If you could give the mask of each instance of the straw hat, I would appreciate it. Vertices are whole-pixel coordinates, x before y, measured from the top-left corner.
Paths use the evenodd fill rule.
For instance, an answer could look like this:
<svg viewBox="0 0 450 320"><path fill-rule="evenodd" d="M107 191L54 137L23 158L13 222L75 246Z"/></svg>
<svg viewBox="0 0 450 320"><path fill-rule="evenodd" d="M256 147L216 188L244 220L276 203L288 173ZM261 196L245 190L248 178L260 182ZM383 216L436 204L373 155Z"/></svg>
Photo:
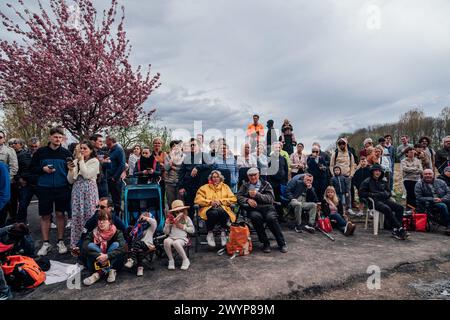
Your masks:
<svg viewBox="0 0 450 320"><path fill-rule="evenodd" d="M172 209L168 211L171 212L181 211L183 210L191 208L189 206L185 206L182 200L176 200L172 202Z"/></svg>

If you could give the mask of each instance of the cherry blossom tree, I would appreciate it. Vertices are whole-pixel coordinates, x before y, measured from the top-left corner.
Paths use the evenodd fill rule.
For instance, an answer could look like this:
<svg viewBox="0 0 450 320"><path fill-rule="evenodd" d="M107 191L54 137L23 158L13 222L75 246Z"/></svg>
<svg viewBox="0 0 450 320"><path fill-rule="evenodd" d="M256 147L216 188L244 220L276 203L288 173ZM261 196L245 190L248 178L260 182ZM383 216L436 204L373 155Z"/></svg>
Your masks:
<svg viewBox="0 0 450 320"><path fill-rule="evenodd" d="M1 28L15 35L16 41L0 40L0 104L16 104L28 107L28 116L24 121L38 124L44 128L49 123L57 123L63 126L79 140L91 134L107 128L129 127L135 125L144 116L150 117L154 111L145 111L143 105L151 93L161 85L159 73L151 74L149 64L147 73L143 73L140 65L134 70L129 61L131 48L124 29L125 9L121 7L121 14L117 15L118 7L118 0L112 0L108 10L103 11L103 18L99 21L98 13L91 0L72 0L70 5L67 0L50 0L46 7L38 0L38 9L33 12L25 5L23 0L18 0L16 5L7 4L14 18L0 11ZM2 35L7 33L2 29Z"/></svg>

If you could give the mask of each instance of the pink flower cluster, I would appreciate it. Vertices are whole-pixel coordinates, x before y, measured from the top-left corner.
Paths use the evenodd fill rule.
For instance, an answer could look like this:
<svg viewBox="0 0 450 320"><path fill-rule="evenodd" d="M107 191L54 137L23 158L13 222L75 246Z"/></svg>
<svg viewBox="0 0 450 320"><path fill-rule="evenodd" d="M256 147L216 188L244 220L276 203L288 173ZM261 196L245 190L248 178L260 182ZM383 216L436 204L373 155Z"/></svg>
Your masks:
<svg viewBox="0 0 450 320"><path fill-rule="evenodd" d="M90 0L74 0L79 8L79 26L76 28L70 24L70 9L64 0L50 0L50 10L45 10L39 0L39 13L31 13L22 0L17 0L20 10L9 4L8 5L15 13L23 26L16 23L4 13L0 11L0 19L6 30L22 38L23 42L0 40L0 103L16 103L28 107L30 116L27 121L40 124L44 127L50 123L57 123L62 125L78 139L105 128L128 127L136 124L139 117L147 113L149 117L155 110L145 112L143 105L151 93L161 85L159 72L153 77L150 72L151 64L146 74L142 74L141 65L134 71L129 62L131 49L124 30L124 7L121 7L121 19L116 22L118 0L112 0L110 9L104 12L102 21L98 22L98 13Z"/></svg>

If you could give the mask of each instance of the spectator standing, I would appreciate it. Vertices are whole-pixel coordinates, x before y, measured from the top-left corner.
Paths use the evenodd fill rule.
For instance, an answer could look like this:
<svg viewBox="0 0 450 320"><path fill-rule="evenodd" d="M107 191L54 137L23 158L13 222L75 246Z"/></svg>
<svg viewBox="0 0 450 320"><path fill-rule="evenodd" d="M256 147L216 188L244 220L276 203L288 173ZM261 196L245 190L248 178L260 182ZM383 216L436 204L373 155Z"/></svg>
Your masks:
<svg viewBox="0 0 450 320"><path fill-rule="evenodd" d="M53 209L55 209L57 232L57 245L59 254L64 254L68 251L64 243L65 212L69 211L71 192L67 178L68 172L67 159L72 157L71 153L61 145L64 134L63 128L56 127L51 129L49 139L50 143L46 147L42 147L37 151L33 155L30 167L31 171L38 176L38 180L36 190L39 202L39 214L41 217L41 229L43 244L37 255L46 256L52 247L49 241L49 233Z"/></svg>
<svg viewBox="0 0 450 320"><path fill-rule="evenodd" d="M107 179L108 189L111 195L112 200L114 204L114 211L118 214L121 212L122 186L121 176L125 169L125 153L122 147L118 143L116 138L112 136L108 136L106 139L106 144L109 150L109 155L106 160L107 166Z"/></svg>

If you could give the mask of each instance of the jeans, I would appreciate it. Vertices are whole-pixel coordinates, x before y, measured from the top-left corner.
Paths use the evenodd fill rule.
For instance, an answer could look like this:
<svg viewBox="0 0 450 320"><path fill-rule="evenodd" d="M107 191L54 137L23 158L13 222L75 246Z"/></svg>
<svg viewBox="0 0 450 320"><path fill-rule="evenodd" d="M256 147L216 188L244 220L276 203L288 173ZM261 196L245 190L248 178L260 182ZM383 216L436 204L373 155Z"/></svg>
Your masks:
<svg viewBox="0 0 450 320"><path fill-rule="evenodd" d="M103 269L104 272L107 273L112 269L116 270L120 269L119 262L120 259L115 258L110 261L110 263L111 267ZM87 266L90 271L95 272L95 266L96 258L94 258L90 256L87 260ZM99 255L102 253L100 247L94 243L89 243L88 246L88 250L94 251L99 253ZM109 253L119 248L119 244L118 242L114 242L107 248L107 253Z"/></svg>
<svg viewBox="0 0 450 320"><path fill-rule="evenodd" d="M338 229L342 232L344 232L345 228L347 224L347 221L338 213L333 213L335 214L330 214L329 217L330 221L336 221L335 226L336 224L337 229Z"/></svg>
<svg viewBox="0 0 450 320"><path fill-rule="evenodd" d="M310 226L314 226L315 224L316 217L317 211L317 207L315 203L311 202L302 202L296 199L292 199L290 203L290 206L294 208L295 217L297 226L300 226L302 222L302 212L303 210L307 210L309 214L309 222L308 222Z"/></svg>
<svg viewBox="0 0 450 320"><path fill-rule="evenodd" d="M435 202L434 207L439 209L441 218L446 227L450 228L450 217L448 205L444 203L436 203Z"/></svg>
<svg viewBox="0 0 450 320"><path fill-rule="evenodd" d="M223 230L225 230L228 228L227 225L229 218L229 216L227 212L221 208L220 207L218 208L213 208L209 209L206 213L207 216L206 225L208 232L213 231L214 227L219 223Z"/></svg>
<svg viewBox="0 0 450 320"><path fill-rule="evenodd" d="M6 282L4 275L4 274L1 268L0 269L0 296L9 296L10 294L10 289Z"/></svg>
<svg viewBox="0 0 450 320"><path fill-rule="evenodd" d="M351 191L352 183L352 179L349 177L345 176L346 183L347 187L346 192L348 195L347 197L346 195L346 204L348 208L351 208L352 206L352 195Z"/></svg>
<svg viewBox="0 0 450 320"><path fill-rule="evenodd" d="M265 231L264 222L266 222L268 227L275 237L277 242L278 246L283 246L286 244L278 219L276 211L271 208L267 209L259 209L259 211L250 209L249 214L250 220L257 233L259 241L264 244L269 244L269 240Z"/></svg>
<svg viewBox="0 0 450 320"><path fill-rule="evenodd" d="M34 186L29 185L25 185L27 186L20 187L18 197L19 195L18 202L19 200L17 218L17 222L22 223L27 223L27 216L28 212L27 211L32 199L35 194L35 190Z"/></svg>
<svg viewBox="0 0 450 320"><path fill-rule="evenodd" d="M108 180L108 187L110 194L111 192L111 197L114 204L114 212L118 215L121 211L122 190L122 182L121 180L117 181Z"/></svg>

